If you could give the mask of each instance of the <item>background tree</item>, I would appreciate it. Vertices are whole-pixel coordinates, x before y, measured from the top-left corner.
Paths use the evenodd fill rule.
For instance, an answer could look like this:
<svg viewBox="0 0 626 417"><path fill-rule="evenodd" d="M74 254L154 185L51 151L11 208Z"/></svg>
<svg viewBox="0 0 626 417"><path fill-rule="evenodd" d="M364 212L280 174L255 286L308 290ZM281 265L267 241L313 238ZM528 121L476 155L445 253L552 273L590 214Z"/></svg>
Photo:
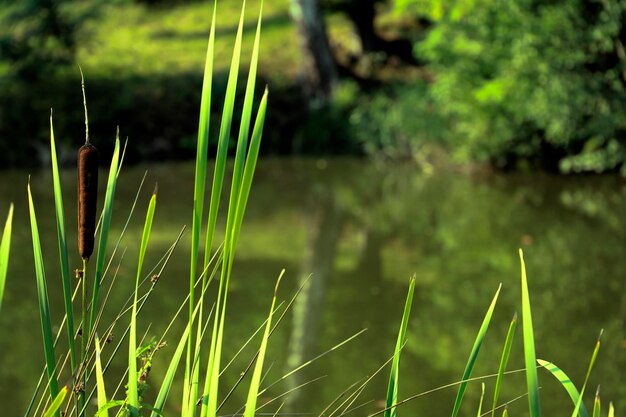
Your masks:
<svg viewBox="0 0 626 417"><path fill-rule="evenodd" d="M338 82L338 73L332 53L326 31L326 26L321 12L319 0L291 0L291 14L298 29L302 51L301 72L305 95L311 98L326 101L330 98Z"/></svg>
<svg viewBox="0 0 626 417"><path fill-rule="evenodd" d="M13 74L23 79L30 80L35 79L45 74L50 67L72 63L76 52L76 36L78 25L86 16L84 7L72 7L72 2L65 0L22 0L3 4L2 29L0 33L0 58L9 63Z"/></svg>
<svg viewBox="0 0 626 417"><path fill-rule="evenodd" d="M343 12L353 25L361 45L362 52L365 54L378 52L382 52L388 56L396 56L406 63L417 64L413 54L413 46L411 41L405 38L387 39L381 36L376 27L376 19L382 10L389 9L392 5L390 1L386 0L323 0L322 5L323 9L328 12Z"/></svg>

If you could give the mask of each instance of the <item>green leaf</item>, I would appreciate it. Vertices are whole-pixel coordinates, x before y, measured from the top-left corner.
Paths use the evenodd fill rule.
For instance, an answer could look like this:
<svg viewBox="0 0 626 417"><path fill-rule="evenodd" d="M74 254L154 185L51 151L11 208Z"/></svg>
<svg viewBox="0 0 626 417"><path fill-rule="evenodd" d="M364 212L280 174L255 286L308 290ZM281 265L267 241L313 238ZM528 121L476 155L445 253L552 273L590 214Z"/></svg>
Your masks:
<svg viewBox="0 0 626 417"><path fill-rule="evenodd" d="M501 284L500 284L485 316L476 338L462 377L462 381L459 387L455 401L452 416L457 417L467 385L483 342L491 320L501 288Z"/></svg>
<svg viewBox="0 0 626 417"><path fill-rule="evenodd" d="M14 208L13 204L11 204L0 243L0 312L1 310L4 293L4 289L6 281L10 248L11 237L12 233L12 221Z"/></svg>
<svg viewBox="0 0 626 417"><path fill-rule="evenodd" d="M280 282L284 274L285 270L283 268L275 286L274 294L265 329L257 360L252 377L244 412L244 417L254 417L256 408L257 399L259 391L263 369L263 366L271 327L271 323L277 298L277 293Z"/></svg>
<svg viewBox="0 0 626 417"><path fill-rule="evenodd" d="M219 205L223 182L226 159L231 128L241 51L244 21L245 0L242 7L229 74L223 108L215 167L212 186L207 228L207 244L206 251L210 251L210 247L213 237ZM216 417L217 410L219 370L220 366L224 321L229 280L229 267L231 256L229 252L230 246L229 240L230 230L226 230L226 239L223 256L222 273L218 290L218 296L209 352L208 364L205 379L202 400L201 417ZM205 255L205 263L209 259L209 255Z"/></svg>
<svg viewBox="0 0 626 417"><path fill-rule="evenodd" d="M91 304L91 312L87 335L82 336L89 338L94 326L98 308L98 301L99 291L104 270L104 266L106 255L106 251L111 221L117 180L117 174L119 162L120 143L119 138L119 130L116 135L116 140L108 177L103 213L102 225L99 238L93 294Z"/></svg>
<svg viewBox="0 0 626 417"><path fill-rule="evenodd" d="M212 87L217 2L215 0L205 62L198 132L194 187L194 203L192 217L192 234L189 285L189 316L190 326L192 326L195 286L198 259L200 232L204 211L204 207L208 150ZM191 360L193 335L189 331L188 338L185 373L183 385L182 416L187 416L189 401L197 396L198 379L199 375L197 370L192 377L190 373L192 368ZM200 354L196 351L197 362L193 365L199 370L200 364ZM204 253L210 253L210 247L206 247ZM200 323L202 323L202 312L200 312ZM191 408L193 413L195 415L195 408ZM203 276L203 287L206 280ZM208 259L207 254L204 259Z"/></svg>
<svg viewBox="0 0 626 417"><path fill-rule="evenodd" d="M136 417L139 415L138 383L137 366L137 355L136 351L137 347L136 335L137 325L136 321L137 311L137 296L140 277L146 251L149 240L156 204L156 188L150 200L147 212L141 240L135 285L134 298L131 319L131 324L129 336L128 373L128 398L129 408L131 416Z"/></svg>
<svg viewBox="0 0 626 417"><path fill-rule="evenodd" d="M492 417L494 417L498 399L501 388L502 381L505 370L508 362L517 325L517 312L513 318L511 322L507 333L503 350L498 371L497 377L495 385L493 402L492 407Z"/></svg>
<svg viewBox="0 0 626 417"><path fill-rule="evenodd" d="M614 417L614 407L612 402L609 403L609 408L608 417Z"/></svg>
<svg viewBox="0 0 626 417"><path fill-rule="evenodd" d="M522 323L524 352L530 415L532 417L540 417L540 405L538 379L536 365L536 360L534 336L532 320L531 307L523 252L520 248L519 252L521 267L522 312Z"/></svg>
<svg viewBox="0 0 626 417"><path fill-rule="evenodd" d="M540 366L547 370L558 380L569 395L575 405L579 402L580 395L578 391L573 383L567 374L555 365L553 363L538 359L537 361ZM587 410L583 404L579 409L579 417L588 417Z"/></svg>
<svg viewBox="0 0 626 417"><path fill-rule="evenodd" d="M603 331L603 329L599 335L590 361L584 382L577 402L574 410L571 417L575 417L582 405L582 400L590 375L593 367L597 358L598 353L601 345L601 338Z"/></svg>
<svg viewBox="0 0 626 417"><path fill-rule="evenodd" d="M48 385L51 398L55 398L59 393L56 365L54 350L54 341L53 337L45 273L42 253L37 222L30 184L29 182L28 187L29 207L32 239L37 286L38 301L46 366L48 378Z"/></svg>
<svg viewBox="0 0 626 417"><path fill-rule="evenodd" d="M65 311L67 319L67 336L69 347L71 372L74 373L76 368L76 356L74 340L75 334L72 301L72 290L69 265L65 223L64 218L64 210L63 199L58 166L52 114L50 116L50 138L51 158L56 219L59 254Z"/></svg>
<svg viewBox="0 0 626 417"><path fill-rule="evenodd" d="M96 353L95 362L96 372L97 394L97 401L98 405L99 415L103 417L108 417L108 412L105 408L107 401L106 391L101 362L101 349L99 339L97 335L95 338Z"/></svg>
<svg viewBox="0 0 626 417"><path fill-rule="evenodd" d="M594 401L594 405L592 415L594 417L600 417L601 410L600 393L600 387L598 386L595 397Z"/></svg>
<svg viewBox="0 0 626 417"><path fill-rule="evenodd" d="M233 227L231 245L231 253L234 254L238 240L249 196L258 158L263 131L266 112L267 110L268 92L267 87L260 103L253 131L243 176L241 188L239 195L239 200L236 209L235 219L233 223Z"/></svg>
<svg viewBox="0 0 626 417"><path fill-rule="evenodd" d="M51 417L55 416L59 414L58 412L64 401L66 397L68 390L67 386L64 386L56 396L52 402L50 406L46 412L45 411L44 417Z"/></svg>
<svg viewBox="0 0 626 417"><path fill-rule="evenodd" d="M174 378L175 374L177 368L186 344L189 332L189 322L184 332L180 339L175 352L171 359L164 379L159 390L157 397L154 404L154 409L152 413L152 417L157 417L158 411L162 411Z"/></svg>
<svg viewBox="0 0 626 417"><path fill-rule="evenodd" d="M228 211L229 215L227 221L227 225L226 230L233 230L232 223L235 219L236 209L240 202L239 198L242 184L242 178L244 174L244 167L246 160L247 148L252 112L252 106L256 81L260 42L261 27L263 6L263 1L261 1L261 7L258 18L255 38L248 79L246 88L236 152ZM234 253L234 248L231 248L230 253ZM247 196L242 200L247 202Z"/></svg>
<svg viewBox="0 0 626 417"><path fill-rule="evenodd" d="M127 403L123 400L113 400L109 401L100 408L98 410L95 415L95 417L101 417L107 415L108 415L108 410L115 407L122 407Z"/></svg>
<svg viewBox="0 0 626 417"><path fill-rule="evenodd" d="M398 401L399 364L401 352L406 342L408 325L415 287L415 276L410 281L410 282L400 327L399 330L397 339L389 378L386 401L386 409L384 413L384 417L396 417L396 407L394 406Z"/></svg>

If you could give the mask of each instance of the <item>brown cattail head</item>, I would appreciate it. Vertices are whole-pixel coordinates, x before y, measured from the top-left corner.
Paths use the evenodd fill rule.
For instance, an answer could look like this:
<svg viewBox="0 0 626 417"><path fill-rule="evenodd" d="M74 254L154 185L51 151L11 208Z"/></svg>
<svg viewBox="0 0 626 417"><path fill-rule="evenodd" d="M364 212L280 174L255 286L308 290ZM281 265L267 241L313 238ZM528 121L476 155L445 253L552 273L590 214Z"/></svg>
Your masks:
<svg viewBox="0 0 626 417"><path fill-rule="evenodd" d="M82 259L88 259L93 254L96 219L97 189L98 185L98 149L92 145L88 143L79 149L78 154L78 242L79 252Z"/></svg>

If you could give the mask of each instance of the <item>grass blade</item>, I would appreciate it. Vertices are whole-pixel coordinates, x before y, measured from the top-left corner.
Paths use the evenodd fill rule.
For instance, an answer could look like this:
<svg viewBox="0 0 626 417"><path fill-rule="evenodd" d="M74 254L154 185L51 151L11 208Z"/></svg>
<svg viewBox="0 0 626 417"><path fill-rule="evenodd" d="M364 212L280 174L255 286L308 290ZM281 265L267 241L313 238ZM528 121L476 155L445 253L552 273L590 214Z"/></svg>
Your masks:
<svg viewBox="0 0 626 417"><path fill-rule="evenodd" d="M537 361L540 366L547 370L558 380L569 395L575 405L579 402L580 395L578 391L568 375L553 363L538 359ZM578 413L580 417L588 417L588 413L583 403L580 408Z"/></svg>
<svg viewBox="0 0 626 417"><path fill-rule="evenodd" d="M6 281L7 272L10 249L10 245L12 232L12 221L14 208L13 204L11 204L0 243L0 312L1 310L3 297L4 295L4 289Z"/></svg>
<svg viewBox="0 0 626 417"><path fill-rule="evenodd" d="M253 178L259 153L261 140L264 126L265 117L267 109L268 93L268 89L266 88L259 107L251 139L243 176L241 188L239 195L233 227L231 247L231 254L235 251L245 212L251 188Z"/></svg>
<svg viewBox="0 0 626 417"><path fill-rule="evenodd" d="M43 259L35 210L29 181L28 188L29 208L34 258L36 273L37 287L39 310L43 340L44 350L48 379L48 385L51 398L55 399L59 392L54 350L54 344L48 298L47 289Z"/></svg>
<svg viewBox="0 0 626 417"><path fill-rule="evenodd" d="M402 318L395 349L389 378L386 401L386 410L383 417L396 417L396 407L392 406L397 403L398 399L399 366L401 351L406 341L406 336L415 287L415 276L410 281L409 287Z"/></svg>
<svg viewBox="0 0 626 417"><path fill-rule="evenodd" d="M477 417L481 417L483 401L484 399L485 389L485 385L483 382L481 385L481 395L478 409L477 416Z"/></svg>
<svg viewBox="0 0 626 417"><path fill-rule="evenodd" d="M228 148L228 144L230 137L236 91L240 62L244 20L244 14L246 5L244 0L243 3L232 57L224 102L219 135L214 173L211 191L210 204L207 224L205 265L206 267L206 260L210 258L210 250L214 234L222 189Z"/></svg>
<svg viewBox="0 0 626 417"><path fill-rule="evenodd" d="M63 199L58 166L52 114L50 116L50 141L54 196L58 241L59 254L65 311L67 318L67 335L69 347L71 372L74 373L76 368L76 357L74 339L75 332L74 327L72 300L72 293L66 236L66 231L64 217L64 210Z"/></svg>
<svg viewBox="0 0 626 417"><path fill-rule="evenodd" d="M197 272L200 232L204 210L209 133L213 72L214 51L217 1L215 0L205 62L198 131L197 148L194 187L194 203L192 217L192 236L190 262L189 293L190 298L189 305L189 314L188 318L191 326L193 325L193 308L195 301L194 286ZM191 330L188 334L188 339L184 382L183 384L182 417L187 415L187 405L191 398L197 397L198 375L190 375L192 367L191 361L193 336ZM199 370L200 364L200 355L196 351L197 362L194 367ZM206 254L204 263L206 267L208 258ZM200 323L202 323L202 312L200 312ZM210 246L204 249L210 253ZM203 276L203 284L206 280Z"/></svg>
<svg viewBox="0 0 626 417"><path fill-rule="evenodd" d="M261 27L263 8L263 1L261 1L254 44L249 72L245 94L243 107L234 166L228 213L231 214L236 212L236 207L240 202L239 197L241 189L242 178L244 174L244 167L246 160L246 155L252 112L252 107L255 88L259 54ZM231 222L235 220L235 216L228 216L227 225L227 230L231 230L232 226Z"/></svg>
<svg viewBox="0 0 626 417"><path fill-rule="evenodd" d="M137 295L141 272L150 235L156 204L157 191L156 187L149 203L141 241L135 286L133 307L131 318L131 326L129 336L128 376L128 397L130 416L137 417L139 414L138 382L137 373L136 333L137 327L136 321L137 311Z"/></svg>
<svg viewBox="0 0 626 417"><path fill-rule="evenodd" d="M522 306L522 315L523 341L528 393L530 417L540 417L540 405L538 379L536 365L536 360L534 336L529 293L523 252L520 248L519 252L521 267Z"/></svg>
<svg viewBox="0 0 626 417"><path fill-rule="evenodd" d="M582 405L582 400L591 372L596 360L601 344L601 338L603 331L601 331L596 343L589 365L583 385L581 389L580 395L577 402L573 414L572 412L572 417L576 417L576 414L578 414L578 411Z"/></svg>
<svg viewBox="0 0 626 417"><path fill-rule="evenodd" d="M114 197L116 188L119 159L120 146L119 135L119 129L116 135L115 147L110 167L104 204L102 225L99 238L93 293L91 304L91 312L87 334L82 337L89 337L93 329L96 317L97 311L99 291L103 274L106 255L106 251L112 215Z"/></svg>
<svg viewBox="0 0 626 417"><path fill-rule="evenodd" d="M190 331L189 322L186 328L178 343L177 347L168 367L166 374L160 388L154 404L154 409L151 414L151 417L157 417L163 409L173 381L177 367L182 356Z"/></svg>
<svg viewBox="0 0 626 417"><path fill-rule="evenodd" d="M277 293L280 282L284 274L285 270L283 268L275 286L274 294L264 333L256 364L254 369L244 412L244 417L254 417L255 413L258 394L260 386L263 367L267 346L271 325L272 315L274 314L274 310L277 298Z"/></svg>
<svg viewBox="0 0 626 417"><path fill-rule="evenodd" d="M206 251L210 251L213 238L223 183L226 159L231 128L242 43L245 4L244 0L242 7L229 74L221 122L216 161L213 179L207 224ZM229 268L231 258L229 238L230 231L226 230L226 242L224 246L224 262L222 266L222 275L219 285L215 316L210 347L209 356L202 399L201 417L215 417L217 412L218 388L219 373L221 354L221 343L223 331L228 285ZM205 263L209 256L205 254Z"/></svg>
<svg viewBox="0 0 626 417"><path fill-rule="evenodd" d="M600 386L598 386L597 390L595 395L594 404L592 415L594 417L600 417L601 411L600 392Z"/></svg>
<svg viewBox="0 0 626 417"><path fill-rule="evenodd" d="M612 402L609 403L609 408L608 417L614 417L614 407Z"/></svg>
<svg viewBox="0 0 626 417"><path fill-rule="evenodd" d="M453 409L452 416L455 417L458 415L465 391L470 377L490 323L501 288L501 284L500 284L497 291L485 316L476 338L462 377L463 382L459 386Z"/></svg>
<svg viewBox="0 0 626 417"><path fill-rule="evenodd" d="M51 404L47 411L45 412L44 417L52 417L58 415L58 412L66 397L68 392L67 386L64 386L54 399Z"/></svg>
<svg viewBox="0 0 626 417"><path fill-rule="evenodd" d="M108 417L108 411L105 407L107 404L107 399L104 379L101 362L101 349L99 339L96 335L95 341L96 353L95 361L96 373L97 395L97 401L99 413L99 416L104 417Z"/></svg>
<svg viewBox="0 0 626 417"><path fill-rule="evenodd" d="M495 417L495 412L499 395L501 389L502 379L508 362L517 325L517 313L515 313L513 318L511 322L507 333L503 350L498 371L498 375L496 380L494 392L494 396L492 406L492 417Z"/></svg>

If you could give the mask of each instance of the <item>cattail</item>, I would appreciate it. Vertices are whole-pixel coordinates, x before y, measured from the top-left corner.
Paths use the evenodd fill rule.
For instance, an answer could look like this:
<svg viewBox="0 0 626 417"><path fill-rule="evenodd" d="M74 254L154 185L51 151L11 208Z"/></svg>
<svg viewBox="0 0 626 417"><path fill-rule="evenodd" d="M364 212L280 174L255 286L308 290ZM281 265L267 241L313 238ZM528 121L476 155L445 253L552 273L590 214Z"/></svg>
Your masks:
<svg viewBox="0 0 626 417"><path fill-rule="evenodd" d="M88 259L93 254L96 219L97 189L98 185L98 149L89 143L87 143L78 150L78 242L79 252L82 259Z"/></svg>

